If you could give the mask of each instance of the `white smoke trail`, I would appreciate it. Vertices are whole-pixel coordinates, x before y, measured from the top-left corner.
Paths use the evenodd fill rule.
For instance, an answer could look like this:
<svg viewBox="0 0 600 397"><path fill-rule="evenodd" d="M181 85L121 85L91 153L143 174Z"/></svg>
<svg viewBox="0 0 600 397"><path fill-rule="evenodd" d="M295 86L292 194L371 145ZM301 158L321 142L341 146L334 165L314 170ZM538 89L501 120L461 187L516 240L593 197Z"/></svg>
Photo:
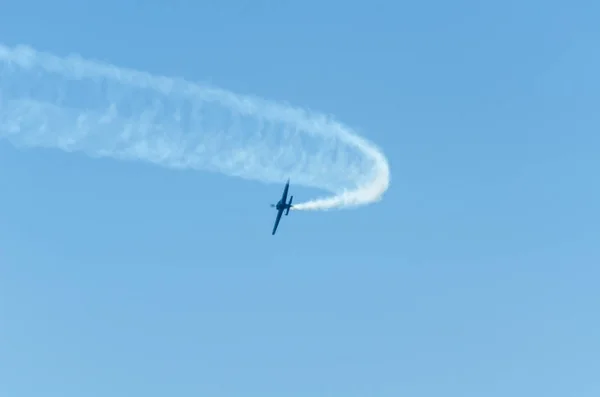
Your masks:
<svg viewBox="0 0 600 397"><path fill-rule="evenodd" d="M281 182L288 178L295 184L323 189L335 195L295 205L295 210L318 210L359 206L379 200L389 186L390 174L387 160L380 150L347 127L324 115L254 97L238 95L221 89L118 67L108 64L87 60L75 55L60 57L25 46L10 47L0 44L0 136L19 146L57 148L66 151L79 151L93 157L110 157L125 160L142 160L172 168L188 168L215 172L266 182Z"/></svg>

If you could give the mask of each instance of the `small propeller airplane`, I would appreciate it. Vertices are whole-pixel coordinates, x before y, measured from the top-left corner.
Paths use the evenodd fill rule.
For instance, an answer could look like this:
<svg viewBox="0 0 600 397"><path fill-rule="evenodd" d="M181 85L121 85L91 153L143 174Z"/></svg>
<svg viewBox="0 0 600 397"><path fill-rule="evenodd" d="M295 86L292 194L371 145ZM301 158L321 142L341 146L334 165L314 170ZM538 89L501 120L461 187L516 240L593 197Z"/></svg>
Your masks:
<svg viewBox="0 0 600 397"><path fill-rule="evenodd" d="M272 236L275 234L284 210L286 211L285 213L286 217L289 213L290 208L293 208L292 204L293 196L290 197L289 203L286 203L290 180L288 179L283 192L281 198L277 204L271 204L271 208L272 207L276 208L278 212L272 232Z"/></svg>

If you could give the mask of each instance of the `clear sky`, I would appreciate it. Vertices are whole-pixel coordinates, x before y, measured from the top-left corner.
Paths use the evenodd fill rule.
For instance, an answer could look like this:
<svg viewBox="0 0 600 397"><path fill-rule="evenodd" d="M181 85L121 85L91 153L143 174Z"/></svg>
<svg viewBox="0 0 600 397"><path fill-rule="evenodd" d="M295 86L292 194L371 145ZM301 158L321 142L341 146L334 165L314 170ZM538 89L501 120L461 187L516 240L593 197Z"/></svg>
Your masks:
<svg viewBox="0 0 600 397"><path fill-rule="evenodd" d="M382 203L354 210L319 213L292 213L282 220L276 237L270 234L275 214L269 204L277 200L282 187L198 172L176 172L141 163L97 160L53 150L18 150L0 140L0 395L8 397L184 397L316 397L497 397L600 396L600 186L600 76L600 4L596 1L353 1L225 0L217 1L83 0L5 0L0 7L0 41L6 45L24 44L61 55L73 52L122 66L211 83L230 90L288 102L332 114L383 148L390 161L393 182ZM315 192L292 185L295 201L312 198Z"/></svg>

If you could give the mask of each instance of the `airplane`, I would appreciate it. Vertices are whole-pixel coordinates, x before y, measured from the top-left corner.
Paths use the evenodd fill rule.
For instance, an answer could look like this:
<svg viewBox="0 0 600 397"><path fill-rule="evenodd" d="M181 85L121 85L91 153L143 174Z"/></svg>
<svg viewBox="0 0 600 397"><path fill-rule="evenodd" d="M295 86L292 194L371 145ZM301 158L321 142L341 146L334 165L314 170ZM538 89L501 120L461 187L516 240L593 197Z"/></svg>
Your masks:
<svg viewBox="0 0 600 397"><path fill-rule="evenodd" d="M289 203L286 203L290 180L288 179L283 192L281 198L277 204L271 204L271 208L272 207L276 208L278 212L272 232L273 236L276 232L277 228L284 210L286 211L285 214L287 216L289 212L290 208L293 208L292 204L293 196L290 197Z"/></svg>

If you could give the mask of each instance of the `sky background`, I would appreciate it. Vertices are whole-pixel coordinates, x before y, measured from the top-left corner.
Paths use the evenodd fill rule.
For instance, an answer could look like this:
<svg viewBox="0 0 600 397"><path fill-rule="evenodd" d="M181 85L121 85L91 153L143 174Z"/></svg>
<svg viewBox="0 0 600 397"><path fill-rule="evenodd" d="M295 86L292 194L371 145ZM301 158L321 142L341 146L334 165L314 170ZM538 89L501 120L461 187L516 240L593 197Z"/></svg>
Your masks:
<svg viewBox="0 0 600 397"><path fill-rule="evenodd" d="M208 82L230 90L304 106L333 115L382 147L391 164L392 183L382 202L356 210L291 214L282 220L275 238L270 234L275 215L269 204L277 201L282 187L199 172L175 172L146 164L93 159L51 150L19 150L0 140L0 395L8 397L126 397L137 396L286 397L323 396L364 397L599 396L600 392L600 329L598 281L600 277L600 111L600 4L596 1L378 1L157 1L5 0L0 7L0 42L7 45L25 44L61 55L73 52L128 68ZM315 192L292 185L295 202L312 198Z"/></svg>

